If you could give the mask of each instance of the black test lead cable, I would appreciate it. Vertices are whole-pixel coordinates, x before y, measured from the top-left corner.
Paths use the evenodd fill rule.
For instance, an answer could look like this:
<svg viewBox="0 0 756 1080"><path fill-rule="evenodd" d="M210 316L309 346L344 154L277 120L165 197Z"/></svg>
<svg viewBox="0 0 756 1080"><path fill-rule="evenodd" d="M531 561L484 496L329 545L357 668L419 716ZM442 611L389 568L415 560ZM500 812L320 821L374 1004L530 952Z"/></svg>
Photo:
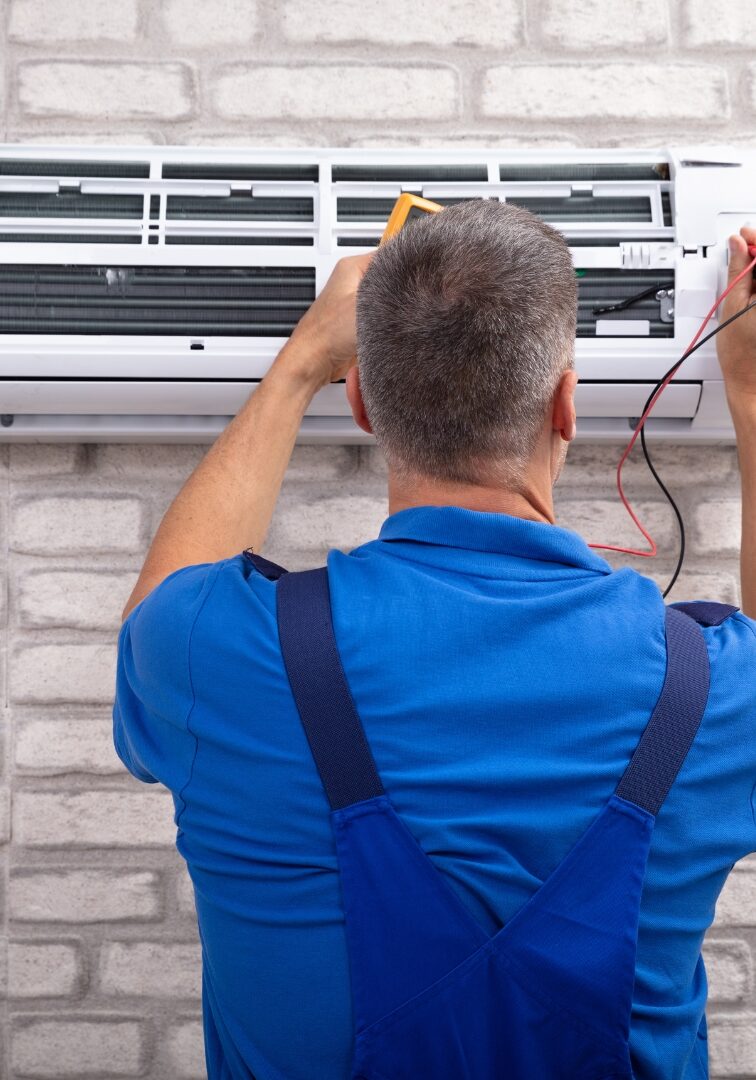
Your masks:
<svg viewBox="0 0 756 1080"><path fill-rule="evenodd" d="M683 519L675 500L662 481L651 460L646 440L644 423L640 431L642 449L647 464L655 480L671 506L677 519L680 537L680 548L677 564L671 579L662 595L664 599L668 595L675 583L681 570L685 554L685 528ZM731 316L702 338L677 361L672 366L657 382L650 393L642 411L642 415L646 413L653 398L659 388L670 376L674 374L690 355L713 338L730 324L756 307L756 301L752 301L745 307Z"/></svg>

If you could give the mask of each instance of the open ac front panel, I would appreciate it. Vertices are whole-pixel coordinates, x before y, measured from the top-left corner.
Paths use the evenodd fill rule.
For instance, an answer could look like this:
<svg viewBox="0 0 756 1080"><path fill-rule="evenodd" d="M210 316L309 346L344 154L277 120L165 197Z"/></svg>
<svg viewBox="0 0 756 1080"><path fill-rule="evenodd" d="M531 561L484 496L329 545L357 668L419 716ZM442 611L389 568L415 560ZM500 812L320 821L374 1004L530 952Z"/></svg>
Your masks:
<svg viewBox="0 0 756 1080"><path fill-rule="evenodd" d="M373 150L351 149L43 148L0 146L0 440L209 441L216 436L259 381L341 256L375 248L397 195L406 190L445 205L482 196L525 206L562 231L570 244L578 278L580 302L577 348L579 438L627 438L655 381L679 358L726 280L726 236L756 219L756 153L717 147L633 151ZM645 424L648 437L705 441L734 438L713 341L687 360ZM368 438L353 425L342 384L318 392L303 422L300 441L357 442ZM596 314L594 310L630 300L623 310Z"/></svg>

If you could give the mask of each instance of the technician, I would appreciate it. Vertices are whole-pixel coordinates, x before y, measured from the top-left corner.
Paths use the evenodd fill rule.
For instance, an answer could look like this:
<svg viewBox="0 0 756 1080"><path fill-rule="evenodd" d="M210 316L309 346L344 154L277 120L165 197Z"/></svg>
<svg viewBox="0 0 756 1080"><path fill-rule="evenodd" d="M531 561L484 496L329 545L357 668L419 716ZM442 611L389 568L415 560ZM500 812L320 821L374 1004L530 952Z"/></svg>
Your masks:
<svg viewBox="0 0 756 1080"><path fill-rule="evenodd" d="M174 795L179 848L194 882L203 952L203 1011L209 1076L264 1080L349 1080L354 1050L353 998L338 867L325 792L293 701L276 625L276 569L249 555L262 548L302 417L317 390L342 378L357 425L374 435L388 462L388 514L377 537L346 553L331 549L327 561L336 644L378 772L395 809L453 894L488 934L496 934L539 888L607 803L647 724L665 679L665 604L655 582L631 569L614 570L575 532L556 525L552 494L575 430L576 280L563 236L524 210L482 199L456 205L409 226L373 254L342 258L257 389L193 472L163 518L124 614L119 646L114 735L117 752L134 777L164 784ZM708 701L698 734L656 820L642 895L630 1034L633 1071L638 1080L694 1080L706 1076L706 978L700 947L731 866L756 847L756 315L748 313L717 336L719 356L737 437L743 504L741 566L742 610L703 629L712 673ZM746 267L756 229L730 239L730 277ZM756 298L747 278L728 298L725 316ZM305 537L321 511L302 500L298 527Z"/></svg>

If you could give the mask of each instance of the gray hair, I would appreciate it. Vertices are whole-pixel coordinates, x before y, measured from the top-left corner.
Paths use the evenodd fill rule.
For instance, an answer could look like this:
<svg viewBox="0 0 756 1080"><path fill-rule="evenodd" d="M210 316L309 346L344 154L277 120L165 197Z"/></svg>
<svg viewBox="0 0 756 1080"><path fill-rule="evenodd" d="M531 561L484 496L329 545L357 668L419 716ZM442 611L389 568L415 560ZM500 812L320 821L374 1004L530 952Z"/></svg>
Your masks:
<svg viewBox="0 0 756 1080"><path fill-rule="evenodd" d="M367 416L388 463L400 474L418 474L452 482L473 483L484 480L520 487L560 375L573 365L577 312L577 281L569 250L562 235L523 208L489 199L477 199L455 204L411 222L376 251L359 286L357 296L357 354L361 390Z"/></svg>

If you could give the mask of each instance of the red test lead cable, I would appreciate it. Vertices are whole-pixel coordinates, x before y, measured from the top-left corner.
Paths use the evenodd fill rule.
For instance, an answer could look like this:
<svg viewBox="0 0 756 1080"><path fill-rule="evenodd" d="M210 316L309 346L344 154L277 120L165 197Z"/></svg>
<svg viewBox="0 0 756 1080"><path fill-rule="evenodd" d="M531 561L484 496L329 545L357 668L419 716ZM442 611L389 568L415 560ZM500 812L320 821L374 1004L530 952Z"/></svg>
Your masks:
<svg viewBox="0 0 756 1080"><path fill-rule="evenodd" d="M617 471L617 486L620 498L636 526L651 546L651 551L645 551L607 544L589 543L588 546L595 549L610 550L643 557L654 557L657 553L657 545L638 519L623 491L621 479L622 468L634 445L648 417L660 395L672 379L681 365L698 342L708 323L715 314L720 305L739 282L756 268L756 246L750 244L747 251L753 257L751 263L734 279L717 299L681 358L661 384L647 405L618 464Z"/></svg>

